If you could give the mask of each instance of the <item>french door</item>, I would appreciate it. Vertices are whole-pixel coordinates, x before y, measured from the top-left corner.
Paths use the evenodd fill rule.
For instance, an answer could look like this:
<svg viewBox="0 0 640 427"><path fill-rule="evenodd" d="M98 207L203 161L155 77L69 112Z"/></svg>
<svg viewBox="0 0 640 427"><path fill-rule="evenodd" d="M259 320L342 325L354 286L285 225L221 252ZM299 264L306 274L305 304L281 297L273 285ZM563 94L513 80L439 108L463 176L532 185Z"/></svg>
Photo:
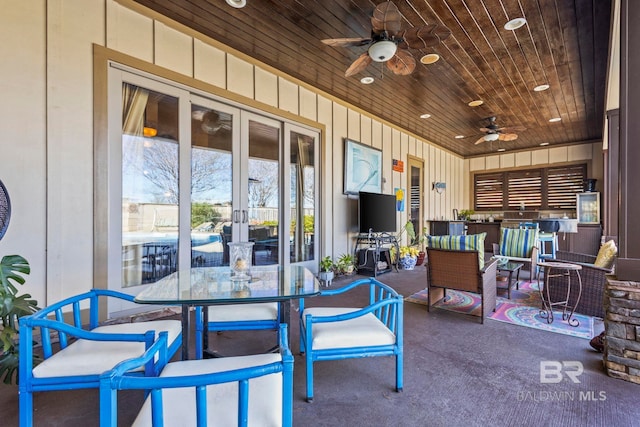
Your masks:
<svg viewBox="0 0 640 427"><path fill-rule="evenodd" d="M229 265L229 242L253 241L253 262L257 265L304 263L311 266L315 263L317 247L314 243L318 197L317 174L318 132L215 100L186 88L112 67L109 74L109 177L108 288L131 294L138 294L145 286L179 270L191 267ZM127 310L126 304L109 308L110 313Z"/></svg>

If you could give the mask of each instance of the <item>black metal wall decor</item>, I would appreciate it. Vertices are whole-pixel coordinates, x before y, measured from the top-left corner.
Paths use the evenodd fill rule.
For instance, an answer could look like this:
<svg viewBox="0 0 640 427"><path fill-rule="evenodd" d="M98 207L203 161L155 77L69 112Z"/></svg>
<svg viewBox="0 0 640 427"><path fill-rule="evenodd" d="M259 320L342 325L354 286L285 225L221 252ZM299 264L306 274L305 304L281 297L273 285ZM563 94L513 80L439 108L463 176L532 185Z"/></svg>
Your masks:
<svg viewBox="0 0 640 427"><path fill-rule="evenodd" d="M11 206L9 196L5 186L0 179L0 239L2 239L8 227L11 213Z"/></svg>

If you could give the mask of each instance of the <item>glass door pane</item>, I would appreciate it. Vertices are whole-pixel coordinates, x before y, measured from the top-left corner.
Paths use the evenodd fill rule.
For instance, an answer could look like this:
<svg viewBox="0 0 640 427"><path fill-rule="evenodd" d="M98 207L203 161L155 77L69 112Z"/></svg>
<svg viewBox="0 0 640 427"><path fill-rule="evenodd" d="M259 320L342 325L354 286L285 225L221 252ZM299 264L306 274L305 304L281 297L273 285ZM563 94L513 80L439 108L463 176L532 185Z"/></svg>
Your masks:
<svg viewBox="0 0 640 427"><path fill-rule="evenodd" d="M311 261L315 259L314 244L316 227L315 218L316 188L315 149L315 136L303 134L292 130L289 134L290 158L289 168L290 186L291 192L290 197L291 227L290 225L291 262Z"/></svg>
<svg viewBox="0 0 640 427"><path fill-rule="evenodd" d="M247 117L246 123L248 151L247 166L247 176L242 177L242 183L246 182L247 208L242 210L241 221L248 226L248 241L254 242L254 261L256 265L267 265L281 263L280 216L281 197L280 192L280 180L281 170L280 165L281 139L280 122L248 113L242 115Z"/></svg>
<svg viewBox="0 0 640 427"><path fill-rule="evenodd" d="M122 288L130 287L153 282L177 270L179 210L178 173L178 98L128 83L122 83L122 189L121 193L122 209Z"/></svg>
<svg viewBox="0 0 640 427"><path fill-rule="evenodd" d="M193 103L191 109L191 259L191 265L197 267L229 265L229 242L233 241L233 167L234 137L237 113L234 109L223 106L215 106L210 102L202 102L205 106Z"/></svg>

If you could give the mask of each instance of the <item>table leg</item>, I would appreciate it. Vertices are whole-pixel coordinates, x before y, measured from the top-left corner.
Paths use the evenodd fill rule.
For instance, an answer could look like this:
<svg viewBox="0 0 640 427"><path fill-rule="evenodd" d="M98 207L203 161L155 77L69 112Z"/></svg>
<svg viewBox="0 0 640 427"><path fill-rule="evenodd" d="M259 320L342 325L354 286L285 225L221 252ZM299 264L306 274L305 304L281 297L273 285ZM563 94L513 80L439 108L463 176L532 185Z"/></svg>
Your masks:
<svg viewBox="0 0 640 427"><path fill-rule="evenodd" d="M552 323L554 319L553 318L553 314L552 307L550 304L551 302L548 285L549 268L543 268L538 270L537 275L537 280L540 285L540 273L542 270L544 275L543 284L541 288L539 284L540 297L541 297L543 307L541 308L539 313L541 317L547 320L547 323ZM546 289L547 296L546 299L544 293Z"/></svg>
<svg viewBox="0 0 640 427"><path fill-rule="evenodd" d="M509 271L508 282L508 299L511 299L511 284L513 271Z"/></svg>
<svg viewBox="0 0 640 427"><path fill-rule="evenodd" d="M579 285L578 294L576 300L574 304L571 308L570 314L566 317L567 323L571 326L576 327L579 325L579 321L575 318L573 318L574 313L577 306L581 297L582 287L581 279L579 271L576 271L576 275L578 280L578 287ZM569 302L570 292L571 290L570 273L569 271L567 296L566 299L567 303L565 306L563 313L563 320L565 320L567 305Z"/></svg>
<svg viewBox="0 0 640 427"><path fill-rule="evenodd" d="M189 360L189 344L190 322L190 306L186 304L182 304L182 309L182 360Z"/></svg>
<svg viewBox="0 0 640 427"><path fill-rule="evenodd" d="M290 347L290 341L291 333L289 330L290 324L291 300L279 301L279 323L283 323L287 324L287 328L288 332L287 337L289 349ZM279 341L280 343L280 338L278 335L278 344L268 350L269 353L276 353L280 351Z"/></svg>

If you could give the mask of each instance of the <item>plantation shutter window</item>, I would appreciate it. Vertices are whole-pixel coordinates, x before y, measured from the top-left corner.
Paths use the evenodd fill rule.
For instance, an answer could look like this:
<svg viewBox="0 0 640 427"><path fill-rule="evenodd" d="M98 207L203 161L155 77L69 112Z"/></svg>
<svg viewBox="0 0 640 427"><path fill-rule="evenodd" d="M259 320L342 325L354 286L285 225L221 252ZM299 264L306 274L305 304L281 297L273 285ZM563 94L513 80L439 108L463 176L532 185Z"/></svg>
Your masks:
<svg viewBox="0 0 640 427"><path fill-rule="evenodd" d="M583 192L583 183L587 175L587 164L579 164L560 167L543 168L480 174L474 175L474 209L478 211L491 211L527 209L532 210L567 210L576 208L576 193Z"/></svg>

